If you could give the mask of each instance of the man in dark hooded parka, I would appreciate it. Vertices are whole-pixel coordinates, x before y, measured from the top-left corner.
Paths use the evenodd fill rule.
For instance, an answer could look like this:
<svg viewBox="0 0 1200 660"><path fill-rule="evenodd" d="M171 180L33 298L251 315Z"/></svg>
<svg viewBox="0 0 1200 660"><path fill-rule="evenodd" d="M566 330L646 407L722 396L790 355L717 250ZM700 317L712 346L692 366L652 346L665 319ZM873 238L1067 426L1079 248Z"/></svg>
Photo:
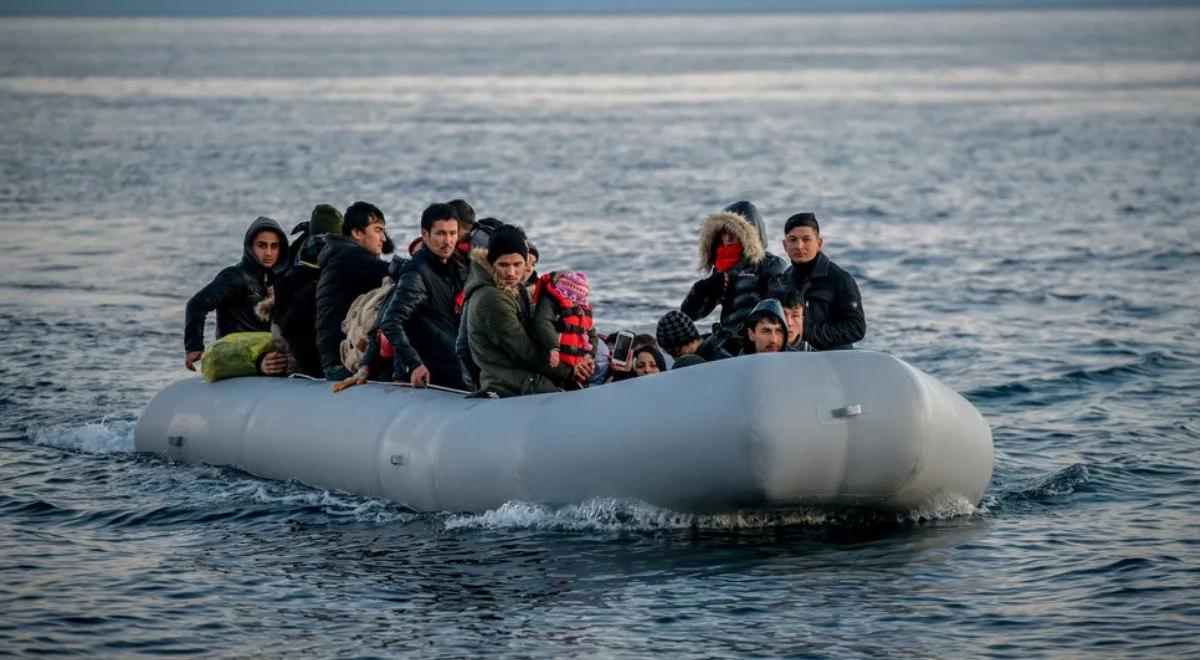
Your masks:
<svg viewBox="0 0 1200 660"><path fill-rule="evenodd" d="M762 299L767 298L788 265L784 260L766 250L765 224L755 206L746 200L729 205L721 212L708 216L702 224L699 242L700 270L710 274L694 284L681 305L681 311L693 320L700 320L720 306L721 332L731 337L725 347L736 354L742 351L741 328L750 312Z"/></svg>
<svg viewBox="0 0 1200 660"><path fill-rule="evenodd" d="M259 216L249 227L244 235L242 260L238 263L222 269L210 283L194 295L187 303L185 321L185 367L195 371L194 362L199 360L204 350L204 327L207 314L216 309L216 339L235 332L269 331L269 322L260 318L255 311L256 305L268 295L268 290L276 278L286 270L289 262L288 240L285 233L274 219Z"/></svg>

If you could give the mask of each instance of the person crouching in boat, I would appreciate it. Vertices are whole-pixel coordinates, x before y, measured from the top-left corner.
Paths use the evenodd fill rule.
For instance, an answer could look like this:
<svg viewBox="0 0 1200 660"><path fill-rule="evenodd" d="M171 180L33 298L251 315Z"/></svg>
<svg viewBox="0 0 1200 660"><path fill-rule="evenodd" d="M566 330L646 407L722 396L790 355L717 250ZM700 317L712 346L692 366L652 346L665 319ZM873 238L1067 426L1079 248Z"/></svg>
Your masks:
<svg viewBox="0 0 1200 660"><path fill-rule="evenodd" d="M788 330L788 337L784 349L788 352L806 352L814 350L810 344L803 339L805 308L803 296L796 289L788 289L779 299L782 306Z"/></svg>
<svg viewBox="0 0 1200 660"><path fill-rule="evenodd" d="M789 334L784 308L778 300L770 298L760 302L747 317L746 330L749 349L754 353L771 353L784 351Z"/></svg>
<svg viewBox="0 0 1200 660"><path fill-rule="evenodd" d="M720 330L729 333L725 348L735 355L744 350L741 339L742 328L748 314L761 299L768 297L787 266L786 261L766 251L765 224L755 206L747 201L740 201L727 207L721 212L710 215L702 223L699 242L700 268L702 272L710 272L708 276L694 283L679 309L694 321L699 321L720 306Z"/></svg>
<svg viewBox="0 0 1200 660"><path fill-rule="evenodd" d="M568 381L586 382L594 367L592 360L582 360L573 367L561 362L557 367L550 367L549 351L539 348L531 338L532 324L532 302L526 287L528 249L524 232L517 227L506 225L492 233L486 250L474 249L471 254L471 272L464 292L468 301L468 338L471 356L480 369L480 391L493 393L502 397L559 391L559 385Z"/></svg>
<svg viewBox="0 0 1200 660"><path fill-rule="evenodd" d="M678 363L684 358L690 358L686 364L718 360L733 357L723 347L726 337L719 335L711 335L706 338L702 337L695 324L687 315L677 310L671 310L658 321L656 328L656 338L658 343L675 361L674 369L684 365Z"/></svg>
<svg viewBox="0 0 1200 660"><path fill-rule="evenodd" d="M275 279L285 271L289 263L287 237L278 223L271 218L259 217L248 228L244 236L242 257L239 263L225 268L207 285L188 300L185 315L185 368L195 372L195 362L201 359L204 349L204 327L207 313L216 310L216 339L235 332L258 332L269 331L271 325L257 315L256 306L269 295ZM272 351L264 357L260 369L268 375L282 374L287 368L287 354Z"/></svg>
<svg viewBox="0 0 1200 660"><path fill-rule="evenodd" d="M661 352L652 345L646 345L635 351L633 359L633 367L632 371L635 377L641 377L659 373L667 370L666 361Z"/></svg>
<svg viewBox="0 0 1200 660"><path fill-rule="evenodd" d="M533 320L534 337L541 348L549 351L549 366L556 369L561 363L573 367L587 358L595 362L599 341L594 327L589 285L585 274L568 271L560 271L547 274L537 278L532 298L535 305ZM569 388L576 382L571 380L563 384Z"/></svg>

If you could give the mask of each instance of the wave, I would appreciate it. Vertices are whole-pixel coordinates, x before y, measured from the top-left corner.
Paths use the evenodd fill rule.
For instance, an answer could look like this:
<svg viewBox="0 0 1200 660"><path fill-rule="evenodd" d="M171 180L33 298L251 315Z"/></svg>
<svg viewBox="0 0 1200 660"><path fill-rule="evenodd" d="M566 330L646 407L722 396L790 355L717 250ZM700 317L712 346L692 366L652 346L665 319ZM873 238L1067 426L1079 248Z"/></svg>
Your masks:
<svg viewBox="0 0 1200 660"><path fill-rule="evenodd" d="M106 417L99 422L79 424L70 424L62 423L44 427L31 427L26 434L38 445L92 454L131 453L135 450L133 437L136 421L111 421Z"/></svg>
<svg viewBox="0 0 1200 660"><path fill-rule="evenodd" d="M588 532L651 532L684 530L715 531L757 530L796 527L862 527L891 526L975 515L978 509L970 503L960 499L949 500L920 510L898 515L867 510L804 508L784 510L749 511L724 514L693 514L664 509L641 501L610 498L594 498L580 503L556 506L515 501L483 513L448 515L442 523L447 531L517 529L545 531Z"/></svg>

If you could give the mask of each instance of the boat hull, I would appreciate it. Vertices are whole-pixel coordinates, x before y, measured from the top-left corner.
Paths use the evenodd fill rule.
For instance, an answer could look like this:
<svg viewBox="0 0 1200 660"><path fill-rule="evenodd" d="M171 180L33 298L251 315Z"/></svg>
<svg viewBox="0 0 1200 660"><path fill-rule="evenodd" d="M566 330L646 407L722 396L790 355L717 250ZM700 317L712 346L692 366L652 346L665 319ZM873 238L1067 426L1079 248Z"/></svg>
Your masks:
<svg viewBox="0 0 1200 660"><path fill-rule="evenodd" d="M197 378L175 382L154 397L140 417L135 432L135 448L181 462L232 466L256 475L389 499L419 510L478 512L513 501L560 504L600 497L631 498L673 510L712 513L761 508L864 507L907 513L958 503L977 504L990 481L993 464L992 434L986 422L966 400L928 375L891 356L869 350L748 356L574 392L503 399L470 399L448 392L372 383L332 395L328 382L272 378L239 378L208 384Z"/></svg>

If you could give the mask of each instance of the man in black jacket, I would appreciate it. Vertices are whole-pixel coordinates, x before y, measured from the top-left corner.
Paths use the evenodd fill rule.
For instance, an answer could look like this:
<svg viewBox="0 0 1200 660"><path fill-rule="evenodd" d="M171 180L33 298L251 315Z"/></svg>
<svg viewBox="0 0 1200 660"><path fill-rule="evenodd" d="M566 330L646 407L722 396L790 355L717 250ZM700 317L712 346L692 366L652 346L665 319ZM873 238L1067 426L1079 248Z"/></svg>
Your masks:
<svg viewBox="0 0 1200 660"><path fill-rule="evenodd" d="M353 301L359 296L380 286L383 278L388 274L389 264L380 259L387 238L384 230L385 220L382 212L373 205L361 201L353 204L345 211L341 235L329 234L318 258L320 274L317 286L315 323L317 347L323 372L328 380L341 380L351 375L341 363L340 344L345 337L341 325Z"/></svg>
<svg viewBox="0 0 1200 660"><path fill-rule="evenodd" d="M813 213L797 213L789 218L785 224L783 245L792 264L781 279L777 296L782 298L790 288L798 291L805 301L802 339L816 350L836 350L853 348L852 344L863 339L866 328L860 293L854 278L822 253L823 244L818 221Z"/></svg>
<svg viewBox="0 0 1200 660"><path fill-rule="evenodd" d="M455 254L460 221L453 206L438 203L426 208L421 217L421 236L423 245L401 270L396 286L381 315L380 328L391 344L394 352L394 379L420 387L432 384L459 389L466 389L455 347L460 321L458 301L464 282Z"/></svg>
<svg viewBox="0 0 1200 660"><path fill-rule="evenodd" d="M238 264L226 267L206 286L194 295L187 303L185 317L185 368L195 372L195 362L201 358L204 350L204 327L207 314L216 309L216 339L234 332L269 331L269 323L259 318L254 307L268 295L268 290L275 278L288 267L288 243L285 233L274 219L259 216L249 227L244 236L242 259ZM271 353L264 360L263 370L269 373L286 367L286 356Z"/></svg>

